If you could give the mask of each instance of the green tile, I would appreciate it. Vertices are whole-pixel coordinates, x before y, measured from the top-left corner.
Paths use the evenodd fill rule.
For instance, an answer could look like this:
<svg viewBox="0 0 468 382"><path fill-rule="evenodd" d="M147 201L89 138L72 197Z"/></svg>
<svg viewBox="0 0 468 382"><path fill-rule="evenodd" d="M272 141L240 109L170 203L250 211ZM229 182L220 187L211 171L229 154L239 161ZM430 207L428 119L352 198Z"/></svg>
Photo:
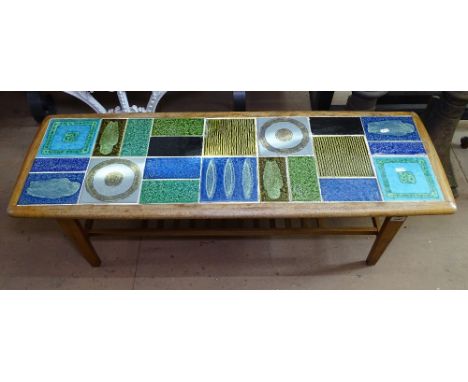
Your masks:
<svg viewBox="0 0 468 382"><path fill-rule="evenodd" d="M166 118L159 118L154 120L152 132L152 136L202 136L203 132L204 120L200 119Z"/></svg>
<svg viewBox="0 0 468 382"><path fill-rule="evenodd" d="M260 185L261 201L288 201L289 199L286 171L286 165L285 158L259 158L260 176Z"/></svg>
<svg viewBox="0 0 468 382"><path fill-rule="evenodd" d="M318 166L320 177L372 177L374 175L366 143L364 136L315 136L313 140Z"/></svg>
<svg viewBox="0 0 468 382"><path fill-rule="evenodd" d="M152 119L129 119L128 121L121 152L121 156L146 156L148 150L149 138L152 127L153 121Z"/></svg>
<svg viewBox="0 0 468 382"><path fill-rule="evenodd" d="M199 188L199 180L145 180L142 185L142 189L140 199L141 204L172 203L194 203L198 202Z"/></svg>
<svg viewBox="0 0 468 382"><path fill-rule="evenodd" d="M293 156L288 158L288 166L290 183L292 200L295 201L320 201L320 194L316 169L314 157L306 156Z"/></svg>
<svg viewBox="0 0 468 382"><path fill-rule="evenodd" d="M101 125L100 129L95 146L93 156L118 156L120 152L123 137L127 120L125 119L103 119Z"/></svg>

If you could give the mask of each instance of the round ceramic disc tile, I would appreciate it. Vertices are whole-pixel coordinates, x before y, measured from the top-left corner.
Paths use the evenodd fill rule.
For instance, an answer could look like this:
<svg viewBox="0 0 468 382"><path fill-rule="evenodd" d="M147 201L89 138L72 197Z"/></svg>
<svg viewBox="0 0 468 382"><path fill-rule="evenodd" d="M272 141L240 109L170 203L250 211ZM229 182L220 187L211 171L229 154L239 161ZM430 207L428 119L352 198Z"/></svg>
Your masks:
<svg viewBox="0 0 468 382"><path fill-rule="evenodd" d="M269 151L284 154L291 154L300 151L306 147L310 140L308 131L305 125L301 122L293 119L283 118L276 118L264 123L261 127L259 138L261 144Z"/></svg>
<svg viewBox="0 0 468 382"><path fill-rule="evenodd" d="M141 177L141 172L137 164L129 160L123 159L111 159L99 163L91 169L86 178L85 185L88 192L91 196L98 200L108 202L124 199L137 190Z"/></svg>

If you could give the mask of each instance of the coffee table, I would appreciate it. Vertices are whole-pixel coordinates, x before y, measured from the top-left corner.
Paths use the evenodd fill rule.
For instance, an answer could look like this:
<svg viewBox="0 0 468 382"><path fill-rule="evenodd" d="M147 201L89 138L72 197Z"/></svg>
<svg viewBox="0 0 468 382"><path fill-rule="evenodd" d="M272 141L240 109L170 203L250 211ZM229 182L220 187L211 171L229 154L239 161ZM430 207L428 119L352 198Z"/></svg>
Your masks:
<svg viewBox="0 0 468 382"><path fill-rule="evenodd" d="M409 113L287 111L283 112L113 114L52 115L43 122L27 154L8 207L10 216L56 219L87 261L94 266L99 266L101 262L90 241L90 236L107 235L114 236L131 235L139 237L292 235L372 235L376 237L367 259L367 265L375 264L409 215L454 214L456 206L443 169L424 126L416 114ZM363 226L330 226L327 218L367 217L371 224ZM108 228L95 225L111 220L141 220L137 228Z"/></svg>

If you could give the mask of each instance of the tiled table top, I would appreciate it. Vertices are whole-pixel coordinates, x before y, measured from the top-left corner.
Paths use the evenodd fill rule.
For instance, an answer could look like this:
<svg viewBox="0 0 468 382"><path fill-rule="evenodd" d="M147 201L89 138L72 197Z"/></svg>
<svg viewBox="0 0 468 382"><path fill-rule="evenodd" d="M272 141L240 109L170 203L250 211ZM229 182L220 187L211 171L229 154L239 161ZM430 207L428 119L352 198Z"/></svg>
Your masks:
<svg viewBox="0 0 468 382"><path fill-rule="evenodd" d="M124 205L166 206L171 205L271 205L287 203L291 205L351 203L363 204L392 202L407 203L454 203L431 144L426 138L419 121L413 115L366 113L329 114L308 113L250 113L230 115L211 114L190 116L174 115L145 115L68 117L56 116L45 123L25 164L24 175L18 182L13 214L21 207L83 206ZM438 175L433 169L436 158Z"/></svg>

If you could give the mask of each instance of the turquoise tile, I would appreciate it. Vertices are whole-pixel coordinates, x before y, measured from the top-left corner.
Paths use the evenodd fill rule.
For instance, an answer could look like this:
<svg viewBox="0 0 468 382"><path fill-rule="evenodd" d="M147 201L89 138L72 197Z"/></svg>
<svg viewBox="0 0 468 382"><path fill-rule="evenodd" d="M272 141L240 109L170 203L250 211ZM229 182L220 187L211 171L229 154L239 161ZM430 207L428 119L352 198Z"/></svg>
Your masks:
<svg viewBox="0 0 468 382"><path fill-rule="evenodd" d="M99 119L51 119L37 155L39 157L86 157L91 155L95 142L100 121Z"/></svg>
<svg viewBox="0 0 468 382"><path fill-rule="evenodd" d="M442 194L427 157L423 156L401 157L381 156L383 157L373 157L378 179L385 201L413 201L436 200L442 199Z"/></svg>

